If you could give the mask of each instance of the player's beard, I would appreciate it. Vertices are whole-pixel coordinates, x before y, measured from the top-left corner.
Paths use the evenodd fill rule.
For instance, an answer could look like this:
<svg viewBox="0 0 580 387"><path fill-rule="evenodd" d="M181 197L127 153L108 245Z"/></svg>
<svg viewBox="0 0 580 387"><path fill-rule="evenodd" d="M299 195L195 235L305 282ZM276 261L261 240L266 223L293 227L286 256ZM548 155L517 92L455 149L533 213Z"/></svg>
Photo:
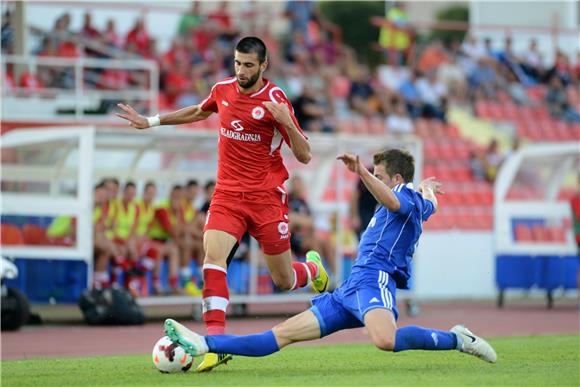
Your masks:
<svg viewBox="0 0 580 387"><path fill-rule="evenodd" d="M238 78L238 84L241 88L246 89L253 87L260 77L261 75L261 71L258 71L256 74L247 80L245 81L243 81Z"/></svg>

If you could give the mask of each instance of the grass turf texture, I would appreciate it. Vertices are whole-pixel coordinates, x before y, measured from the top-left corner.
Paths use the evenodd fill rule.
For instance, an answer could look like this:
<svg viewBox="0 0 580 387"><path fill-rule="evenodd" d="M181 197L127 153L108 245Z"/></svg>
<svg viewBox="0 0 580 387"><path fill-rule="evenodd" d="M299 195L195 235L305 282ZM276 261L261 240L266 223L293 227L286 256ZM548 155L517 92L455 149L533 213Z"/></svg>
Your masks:
<svg viewBox="0 0 580 387"><path fill-rule="evenodd" d="M538 385L567 386L580 385L579 345L580 335L559 335L555 336L544 336L500 338L489 340L498 352L498 363L489 364L471 356L452 351L435 352L412 351L396 354L382 352L365 344L290 347L267 358L254 358L236 357L226 366L221 366L211 373L199 374L190 371L182 374L162 374L155 369L149 355L76 358L60 359L37 359L21 361L5 361L1 363L1 386L111 386L181 386L185 385L222 386L258 385L271 386L275 385L326 386L392 385L401 386L455 385L526 386Z"/></svg>

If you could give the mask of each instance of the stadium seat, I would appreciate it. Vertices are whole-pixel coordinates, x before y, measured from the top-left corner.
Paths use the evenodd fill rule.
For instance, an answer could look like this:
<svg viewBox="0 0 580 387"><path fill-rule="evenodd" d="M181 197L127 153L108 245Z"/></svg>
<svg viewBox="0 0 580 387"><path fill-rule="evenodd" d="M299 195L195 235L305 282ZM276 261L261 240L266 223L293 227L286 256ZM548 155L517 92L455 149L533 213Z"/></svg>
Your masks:
<svg viewBox="0 0 580 387"><path fill-rule="evenodd" d="M1 224L0 237L0 245L20 245L24 244L24 241L21 229L14 225L10 224L5 224Z"/></svg>
<svg viewBox="0 0 580 387"><path fill-rule="evenodd" d="M548 230L544 225L536 224L531 227L532 236L534 241L539 242L544 242L549 240Z"/></svg>
<svg viewBox="0 0 580 387"><path fill-rule="evenodd" d="M23 236L23 240L25 244L38 245L48 245L49 243L46 233L46 229L33 224L25 224L22 229Z"/></svg>
<svg viewBox="0 0 580 387"><path fill-rule="evenodd" d="M533 241L533 238L532 233L530 227L526 224L520 223L515 226L515 240L519 242L529 242Z"/></svg>

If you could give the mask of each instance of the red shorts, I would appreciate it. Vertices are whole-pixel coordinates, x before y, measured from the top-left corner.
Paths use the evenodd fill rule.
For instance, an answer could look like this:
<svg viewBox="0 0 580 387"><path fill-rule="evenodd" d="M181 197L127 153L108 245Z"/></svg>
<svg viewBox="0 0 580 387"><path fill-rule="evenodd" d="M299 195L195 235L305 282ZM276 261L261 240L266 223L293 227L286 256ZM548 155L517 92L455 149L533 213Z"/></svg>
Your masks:
<svg viewBox="0 0 580 387"><path fill-rule="evenodd" d="M217 230L226 232L236 238L239 242L247 230L259 243L264 253L270 255L280 254L290 249L290 235L288 223L288 196L284 187L278 187L270 191L246 192L247 193L219 190L215 191L208 211L204 230Z"/></svg>

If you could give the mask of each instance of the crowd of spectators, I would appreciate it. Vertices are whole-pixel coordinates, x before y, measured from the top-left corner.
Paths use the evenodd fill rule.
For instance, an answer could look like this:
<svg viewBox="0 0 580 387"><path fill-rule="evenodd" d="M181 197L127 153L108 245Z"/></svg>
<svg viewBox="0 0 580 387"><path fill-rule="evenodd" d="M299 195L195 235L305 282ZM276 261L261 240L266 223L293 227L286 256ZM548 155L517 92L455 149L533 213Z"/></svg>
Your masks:
<svg viewBox="0 0 580 387"><path fill-rule="evenodd" d="M399 133L411 132L413 119L423 117L446 121L449 104L471 104L480 99L495 99L500 92L507 93L517 104L534 106L535 102L528 97L527 88L537 85L546 86L545 103L554 118L577 122L580 116L569 91L579 86L580 63L573 65L563 52L558 51L552 65L545 62L535 39L531 39L527 51L515 52L511 36L506 37L501 48L497 49L490 38L480 39L468 34L463 42L453 41L445 45L438 39L410 53L405 65L398 61L391 65L381 65L373 69L361 62L352 48L342 43L340 28L324 19L315 2L289 1L282 16L288 19L289 31L281 38L273 36L267 27L249 32L260 36L268 45L270 66L266 76L278 84L296 105L298 118L305 129L311 131L333 132L334 119L357 117L384 121L387 130ZM138 18L129 32L123 37L117 32L114 19L107 21L104 31L94 27L90 13L85 14L82 29L72 32L70 15L66 12L56 20L53 28L34 53L40 56L75 57L84 56L105 58L110 57L141 58L157 61L160 69L160 104L162 109L181 108L201 101L214 83L232 74L233 48L242 33L241 23L248 23L248 18L232 17L228 2L223 1L210 12L204 12L201 2L192 2L191 8L182 15L169 48L164 53L157 48L156 38L149 33L144 17ZM118 90L146 86L147 80L140 71L110 70L98 71L86 80L92 87ZM74 81L70 72L47 69L37 74L25 74L16 82L8 76L7 82L27 87L73 87ZM3 50L10 50L13 30L8 16L2 27ZM412 25L407 22L405 27L410 30Z"/></svg>
<svg viewBox="0 0 580 387"><path fill-rule="evenodd" d="M94 187L93 224L94 260L94 285L97 289L112 286L126 287L136 296L148 294L149 287L145 280L147 272L151 272L152 286L154 294L187 294L196 296L201 294L199 289L201 279L196 274L203 261L202 233L214 183L207 182L204 196L200 195L199 183L195 180L190 180L184 185L172 185L167 199L158 199L156 183L149 181L144 184L141 196L137 198L137 186L133 181L126 181L121 191L119 181L115 178L105 178ZM76 219L66 216L60 216L54 219L46 231L48 239L52 243L68 245L74 245L76 238L74 226ZM166 277L161 276L162 261L166 261L167 273Z"/></svg>

